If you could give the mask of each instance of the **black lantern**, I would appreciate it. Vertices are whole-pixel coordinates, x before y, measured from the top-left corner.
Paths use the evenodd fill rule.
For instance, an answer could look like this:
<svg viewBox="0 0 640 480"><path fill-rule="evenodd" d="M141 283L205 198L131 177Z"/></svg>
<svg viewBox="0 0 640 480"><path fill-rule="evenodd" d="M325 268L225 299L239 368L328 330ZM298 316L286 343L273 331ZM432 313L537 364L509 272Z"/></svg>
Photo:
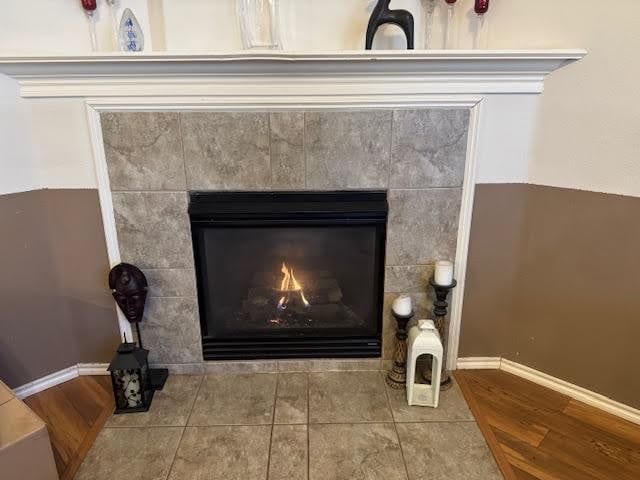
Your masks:
<svg viewBox="0 0 640 480"><path fill-rule="evenodd" d="M150 375L150 370L148 366L148 350L137 347L135 343L129 343L125 341L119 347L108 368L111 376L117 414L148 411L152 401L154 390L151 386Z"/></svg>

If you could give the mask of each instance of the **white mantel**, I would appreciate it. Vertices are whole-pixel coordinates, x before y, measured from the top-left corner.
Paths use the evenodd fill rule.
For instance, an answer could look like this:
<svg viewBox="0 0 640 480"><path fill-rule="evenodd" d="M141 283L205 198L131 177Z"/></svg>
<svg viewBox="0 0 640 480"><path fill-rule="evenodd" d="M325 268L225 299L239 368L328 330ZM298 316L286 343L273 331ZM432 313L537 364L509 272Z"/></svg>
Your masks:
<svg viewBox="0 0 640 480"><path fill-rule="evenodd" d="M467 108L471 111L455 265L458 284L451 298L448 367L454 369L457 356L475 183L502 181L526 177L537 108L537 95L543 91L544 78L553 71L585 56L585 50L572 50L370 51L322 53L254 52L207 54L144 54L140 55L102 54L69 57L59 56L0 57L0 72L17 80L20 95L26 99L57 99L51 106L44 102L48 120L41 122L41 128L68 129L70 118L64 104L86 105L88 129L93 156L93 177L99 193L109 259L112 265L119 263L120 257L99 115L100 111L187 110L269 110L408 108ZM54 159L65 166L61 171L72 176L85 159L59 155ZM119 328L130 336L130 324L121 316ZM41 146L45 163L55 149ZM57 136L50 134L52 147L56 146Z"/></svg>
<svg viewBox="0 0 640 480"><path fill-rule="evenodd" d="M544 77L555 70L586 55L584 49L563 50L441 50L419 51L355 51L314 53L271 51L251 51L211 54L98 54L83 56L36 56L0 57L0 71L18 80L22 97L104 97L127 96L178 96L219 95L225 93L225 85L240 78L257 89L256 94L272 91L276 84L294 87L286 93L290 95L311 93L317 85L340 79L334 87L336 93L355 93L364 84L370 85L369 93L384 93L384 84L403 83L405 93L538 93L542 91Z"/></svg>

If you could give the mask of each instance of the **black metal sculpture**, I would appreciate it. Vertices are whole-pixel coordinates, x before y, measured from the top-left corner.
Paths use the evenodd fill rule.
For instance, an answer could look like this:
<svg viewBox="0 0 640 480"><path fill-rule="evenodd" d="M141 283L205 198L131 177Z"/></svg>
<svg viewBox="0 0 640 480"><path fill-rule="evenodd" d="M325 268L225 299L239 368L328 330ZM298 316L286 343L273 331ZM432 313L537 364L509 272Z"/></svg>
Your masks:
<svg viewBox="0 0 640 480"><path fill-rule="evenodd" d="M116 302L128 321L136 326L136 330L139 349L143 348L139 325L143 318L148 286L147 280L143 272L136 266L126 263L120 263L112 268L109 273L108 280L109 287ZM168 376L168 369L156 368L158 369L149 369L151 387L155 390L162 390Z"/></svg>
<svg viewBox="0 0 640 480"><path fill-rule="evenodd" d="M400 27L404 31L407 41L407 49L414 49L414 21L413 16L409 11L400 9L396 10L390 10L389 7L391 0L379 0L374 8L369 21L366 36L366 50L371 50L374 37L377 30L381 25L388 23L394 24Z"/></svg>

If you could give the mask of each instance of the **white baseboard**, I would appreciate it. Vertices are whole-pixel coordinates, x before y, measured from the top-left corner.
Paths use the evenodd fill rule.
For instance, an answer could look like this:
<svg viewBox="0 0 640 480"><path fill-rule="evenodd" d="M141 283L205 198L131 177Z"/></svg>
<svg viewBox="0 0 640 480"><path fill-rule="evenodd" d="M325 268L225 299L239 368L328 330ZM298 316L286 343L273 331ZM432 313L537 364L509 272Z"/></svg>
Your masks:
<svg viewBox="0 0 640 480"><path fill-rule="evenodd" d="M78 366L79 376L88 376L109 375L108 369L108 364L104 363L79 363Z"/></svg>
<svg viewBox="0 0 640 480"><path fill-rule="evenodd" d="M457 359L457 369L498 369L515 375L570 397L581 402L637 424L640 425L640 410L634 408L597 393L515 362L499 357L470 357Z"/></svg>
<svg viewBox="0 0 640 480"><path fill-rule="evenodd" d="M23 399L37 393L80 376L91 375L104 375L108 374L107 369L108 364L94 363L82 363L66 368L30 382L14 389L16 397Z"/></svg>
<svg viewBox="0 0 640 480"><path fill-rule="evenodd" d="M34 394L75 378L78 376L78 366L75 365L56 372L55 372L44 377L40 378L14 389L14 393L18 398L22 399Z"/></svg>
<svg viewBox="0 0 640 480"><path fill-rule="evenodd" d="M469 370L480 369L499 369L500 367L501 357L469 357L465 358L457 358L457 369Z"/></svg>

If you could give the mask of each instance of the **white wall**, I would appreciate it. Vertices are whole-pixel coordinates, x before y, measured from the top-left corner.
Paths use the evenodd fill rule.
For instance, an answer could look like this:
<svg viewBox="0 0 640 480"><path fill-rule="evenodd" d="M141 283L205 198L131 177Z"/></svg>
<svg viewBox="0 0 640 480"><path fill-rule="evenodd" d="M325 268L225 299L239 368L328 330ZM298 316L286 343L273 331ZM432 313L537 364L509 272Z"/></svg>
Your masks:
<svg viewBox="0 0 640 480"><path fill-rule="evenodd" d="M509 165L491 163L491 158L479 163L478 178L480 182L526 182L640 196L640 91L635 84L640 71L640 61L635 50L640 43L640 3L636 0L618 0L613 6L594 0L493 0L489 16L488 47L493 48L553 48L584 47L590 52L587 58L554 74L547 80L545 93L526 110L539 113L536 118L521 121L534 121L535 134L530 155L517 155ZM95 188L85 115L81 104L74 100L19 100L14 81L1 77L0 82L0 147L3 153L0 159L0 193L46 187ZM235 17L235 0L121 0L122 6L130 6L139 18L150 43L181 51L214 51L239 49L240 45L239 29ZM49 52L78 54L89 52L88 29L78 0L50 0L39 2L36 15L31 2L4 0L0 19L0 55ZM280 0L284 48L295 50L338 50L362 48L367 19L374 0ZM457 10L459 46L470 48L476 21L471 11L473 0L459 0ZM412 9L416 18L416 47L422 47L424 40L424 15L421 0L394 0L392 6ZM111 25L104 0L100 0L99 42L102 50L111 50ZM403 47L404 41L396 28L390 26L375 40L378 48ZM511 149L518 140L506 134L494 140ZM433 32L435 46L441 45L442 31Z"/></svg>
<svg viewBox="0 0 640 480"><path fill-rule="evenodd" d="M369 0L279 0L280 19L283 27L281 36L284 49L310 51L359 50L364 48L365 36L368 20L375 1ZM161 0L165 21L166 48L171 51L213 51L242 49L239 24L236 19L236 0ZM425 16L423 9L424 0L393 0L394 8L405 8L414 12L416 33L415 48L423 48ZM405 48L406 42L399 28L391 26L380 29L374 44L374 48ZM443 36L439 32L438 41Z"/></svg>
<svg viewBox="0 0 640 480"><path fill-rule="evenodd" d="M527 180L531 183L640 196L640 89L638 85L640 74L640 0L618 0L614 2L603 2L595 0L539 0L535 2L523 0L494 0L492 8L491 32L489 41L492 48L543 48L563 45L586 48L590 53L585 59L553 74L545 83L545 92L541 98L537 128Z"/></svg>
<svg viewBox="0 0 640 480"><path fill-rule="evenodd" d="M82 9L80 0L40 0L36 2L21 0L2 0L2 8L0 16L0 55L45 53L84 54L91 52L91 47L88 22ZM99 50L108 51L115 49L115 41L109 8L105 0L97 0L98 8L95 14ZM119 19L124 8L131 8L138 19L145 35L145 40L152 41L148 17L147 0L117 0L117 14ZM161 0L149 0L152 2Z"/></svg>
<svg viewBox="0 0 640 480"><path fill-rule="evenodd" d="M14 81L5 76L0 75L0 194L32 190L38 188L41 182L38 169L34 162L34 157L32 153L32 142L29 136L29 127L26 117L26 101L19 98L17 85Z"/></svg>

